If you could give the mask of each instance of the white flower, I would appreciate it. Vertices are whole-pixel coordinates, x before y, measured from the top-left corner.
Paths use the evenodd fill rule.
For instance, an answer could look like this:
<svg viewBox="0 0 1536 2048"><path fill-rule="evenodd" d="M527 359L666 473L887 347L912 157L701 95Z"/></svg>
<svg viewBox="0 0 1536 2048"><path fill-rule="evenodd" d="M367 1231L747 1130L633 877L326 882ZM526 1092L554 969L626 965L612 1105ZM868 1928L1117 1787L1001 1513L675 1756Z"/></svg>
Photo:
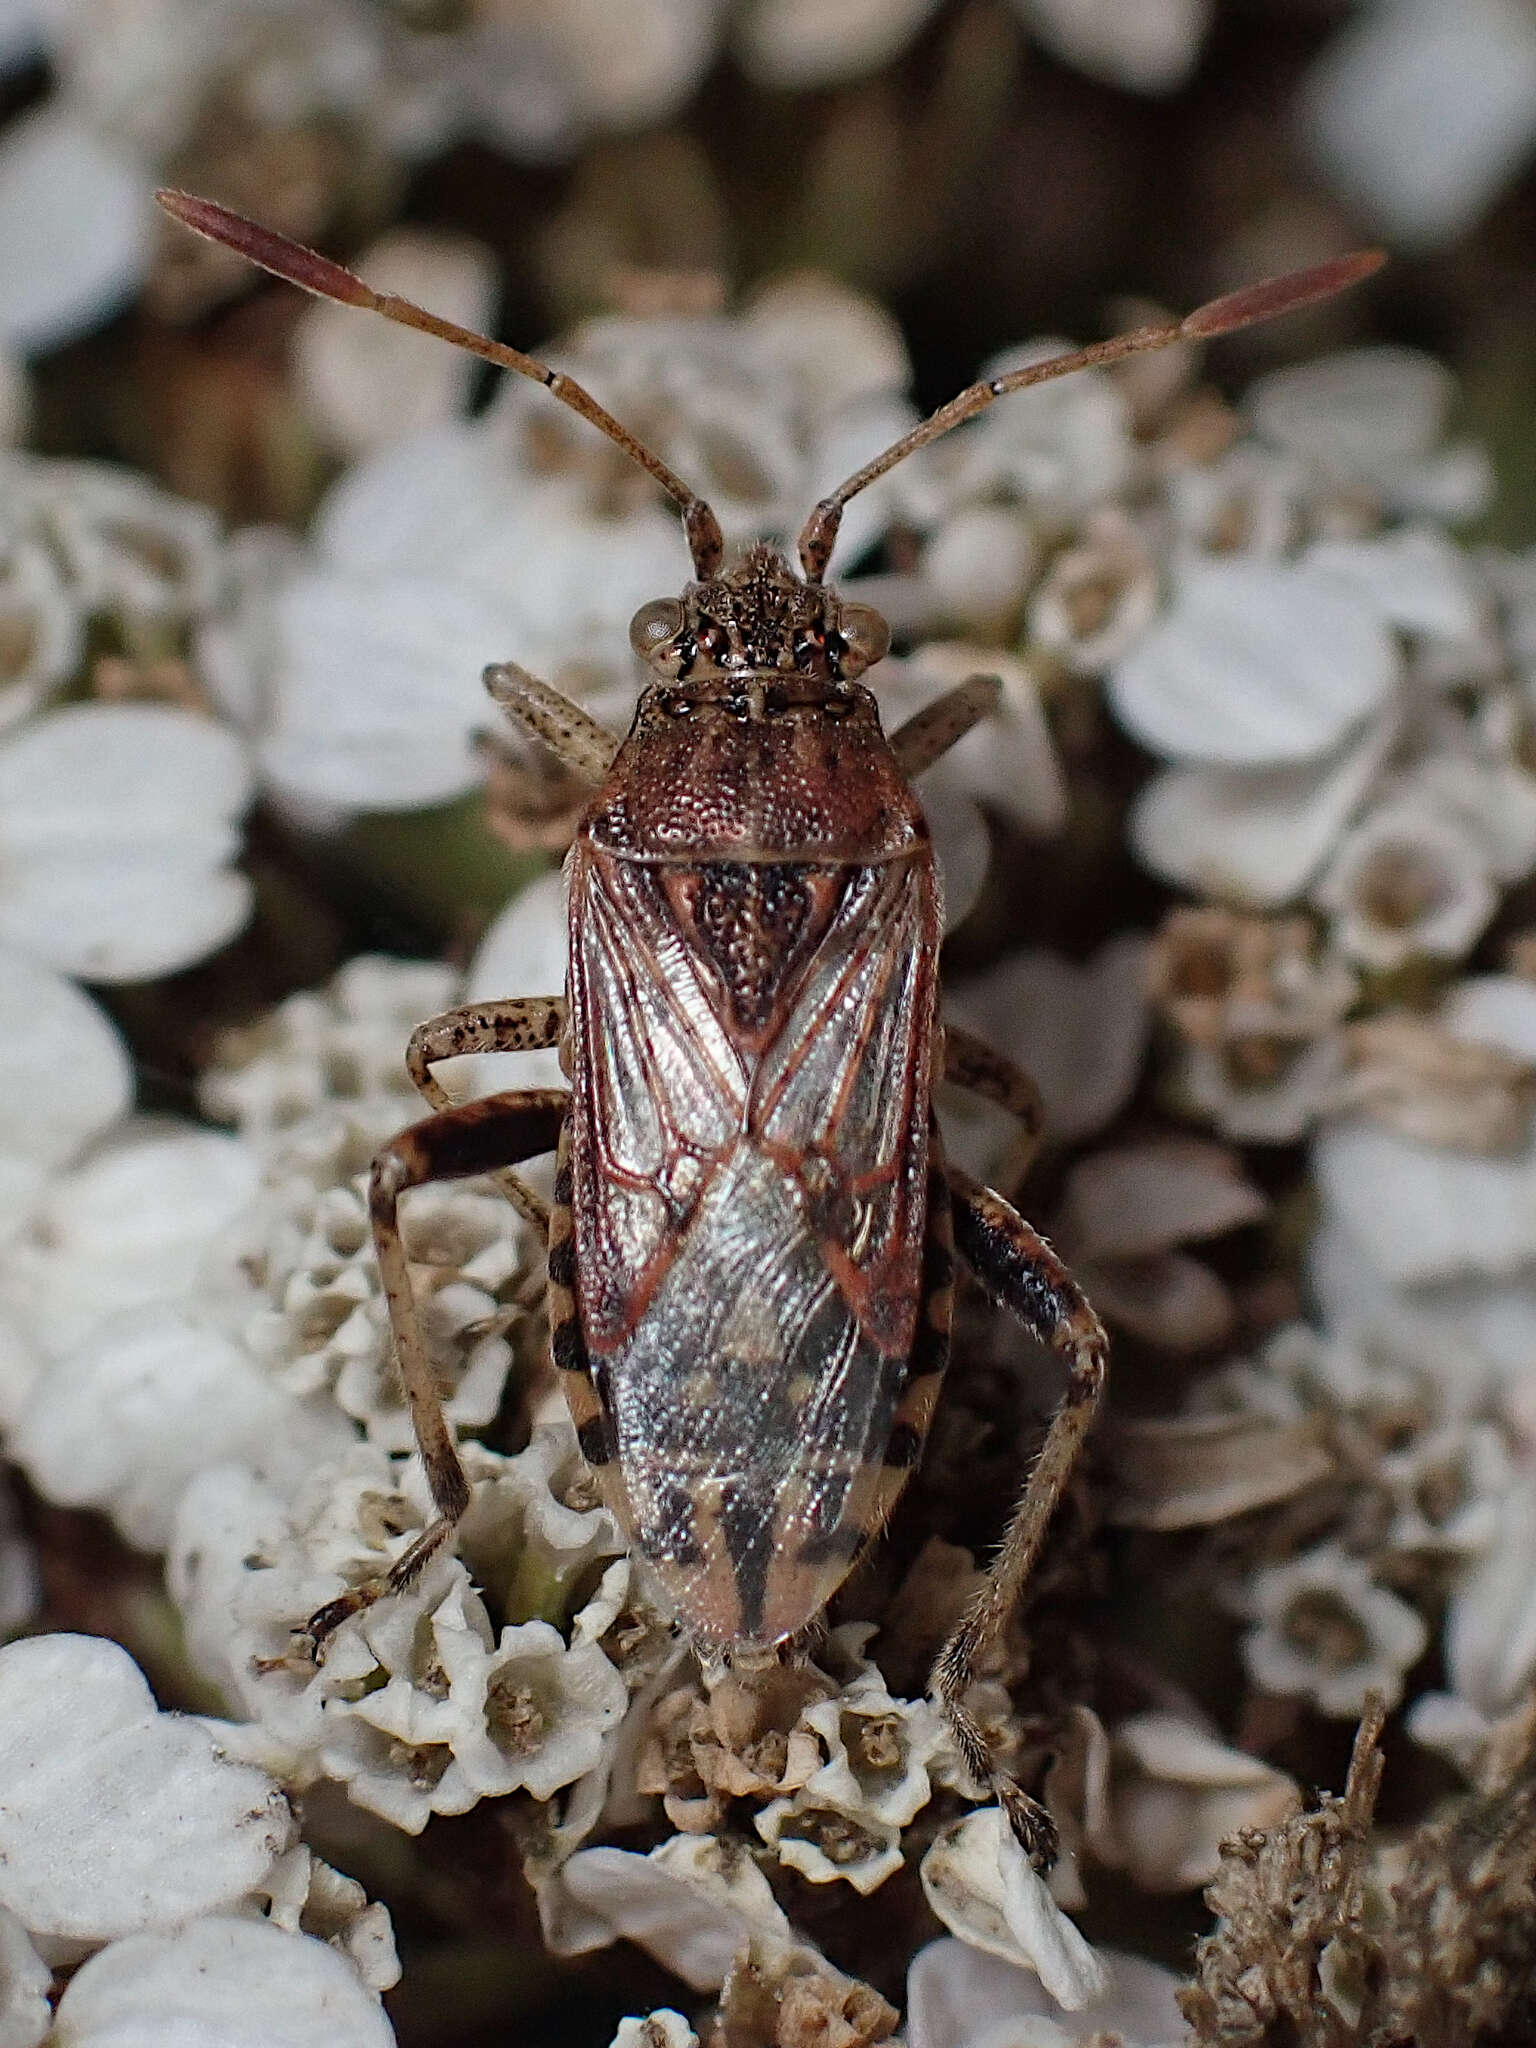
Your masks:
<svg viewBox="0 0 1536 2048"><path fill-rule="evenodd" d="M11 121L0 141L0 272L8 281L0 316L0 345L31 351L49 349L100 323L135 293L147 270L154 228L149 176L132 154L61 107L46 104Z"/></svg>
<svg viewBox="0 0 1536 2048"><path fill-rule="evenodd" d="M1485 850L1466 828L1425 801L1406 796L1373 809L1349 832L1313 889L1314 900L1333 915L1333 942L1347 957L1369 968L1391 969L1419 956L1456 958L1468 953L1497 907L1498 899Z"/></svg>
<svg viewBox="0 0 1536 2048"><path fill-rule="evenodd" d="M132 1075L126 1048L113 1025L90 999L50 969L0 945L0 1242L18 1232L51 1174L68 1165L89 1141L107 1131L127 1110L132 1094Z"/></svg>
<svg viewBox="0 0 1536 2048"><path fill-rule="evenodd" d="M475 360L432 337L377 320L359 319L355 308L321 302L309 309L294 338L297 393L333 447L351 459L457 414L467 399ZM469 239L405 228L382 237L352 266L373 288L429 306L435 314L475 331L485 328L493 311L494 268L490 251Z"/></svg>
<svg viewBox="0 0 1536 2048"><path fill-rule="evenodd" d="M934 455L934 483L928 483L924 468L908 474L903 488L913 494L941 488L946 503L1009 493L1054 522L1073 519L1119 494L1130 477L1133 453L1128 402L1116 382L1102 371L1091 370L1014 393L953 434ZM1070 344L1051 337L1023 345L989 359L976 374L981 382L1063 352Z"/></svg>
<svg viewBox="0 0 1536 2048"><path fill-rule="evenodd" d="M413 1026L450 1006L458 994L457 976L438 963L361 955L349 960L323 989L292 995L257 1024L226 1036L200 1086L205 1113L237 1123L244 1138L266 1150L312 1112L351 1108L362 1122L382 1124L381 1137L408 1120L420 1100L405 1069L405 1048Z"/></svg>
<svg viewBox="0 0 1536 2048"><path fill-rule="evenodd" d="M833 1786L840 1803L837 1807L803 1789L790 1797L773 1800L752 1816L758 1833L773 1849L779 1862L817 1885L843 1880L861 1895L868 1895L903 1867L900 1825L880 1820L868 1809L854 1819L844 1809L848 1794L839 1775Z"/></svg>
<svg viewBox="0 0 1536 2048"><path fill-rule="evenodd" d="M1078 674L1095 674L1126 653L1150 628L1159 605L1158 575L1153 559L1136 527L1119 507L1101 507L1087 520L1081 540L1059 553L1029 603L1029 629L1035 641Z"/></svg>
<svg viewBox="0 0 1536 2048"><path fill-rule="evenodd" d="M1374 226L1406 250L1421 251L1438 247L1465 233L1527 159L1536 130L1536 28L1518 0L1383 0L1368 8L1326 48L1303 84L1301 111L1306 144L1325 176Z"/></svg>
<svg viewBox="0 0 1536 2048"><path fill-rule="evenodd" d="M395 2036L374 1994L363 1985L347 1961L321 1941L252 1919L217 1916L197 1919L174 1931L139 1934L110 1944L73 1976L58 2007L57 2036L74 2048L137 2048L174 2041L176 2048L360 2048L393 2048Z"/></svg>
<svg viewBox="0 0 1536 2048"><path fill-rule="evenodd" d="M335 1633L319 1670L293 1655L292 1632L338 1591L388 1571L432 1515L419 1459L393 1462L372 1446L356 1446L338 1462L310 1469L286 1498L236 1468L206 1469L186 1492L173 1538L170 1575L195 1661L257 1723L251 1750L294 1778L328 1775L345 1783L354 1801L417 1833L434 1812L465 1812L480 1798L526 1783L539 1798L595 1769L626 1700L626 1682L591 1635L602 1614L572 1617L599 1564L623 1548L609 1511L566 1503L581 1465L567 1425L556 1442L544 1431L519 1456L505 1459L470 1442L462 1450L475 1493L451 1554L442 1556L406 1591L381 1601ZM497 1645L488 1607L508 1625Z"/></svg>
<svg viewBox="0 0 1536 2048"><path fill-rule="evenodd" d="M1277 768L1315 761L1337 747L1387 699L1398 674L1397 655L1376 606L1345 582L1304 564L1226 557L1188 563L1178 578L1172 603L1160 621L1111 670L1107 689L1117 715L1135 737L1161 755L1230 768Z"/></svg>
<svg viewBox="0 0 1536 2048"><path fill-rule="evenodd" d="M916 1954L908 1974L908 2032L911 2048L1035 2048L1183 2048L1188 2034L1175 1998L1180 1980L1171 1972L1141 1958L1104 1949L1096 1952L1105 1974L1103 1993L1085 2008L1060 2002L1031 1972L953 1939L930 1942Z"/></svg>
<svg viewBox="0 0 1536 2048"><path fill-rule="evenodd" d="M912 1821L931 1796L928 1765L945 1740L944 1724L928 1702L893 1699L875 1673L867 1680L850 1683L839 1696L813 1703L802 1711L799 1724L816 1732L825 1746L828 1761L804 1785L805 1803L828 1807L857 1821L902 1828Z"/></svg>
<svg viewBox="0 0 1536 2048"><path fill-rule="evenodd" d="M643 2018L629 2017L620 2020L610 2048L698 2048L699 2038L681 2014L670 2008L660 2008Z"/></svg>
<svg viewBox="0 0 1536 2048"><path fill-rule="evenodd" d="M224 541L218 521L208 508L171 495L135 473L103 464L22 458L10 465L35 523L61 555L71 591L88 611L110 620L132 654L154 658L177 645L175 636L193 621L211 613L222 598L226 571Z"/></svg>
<svg viewBox="0 0 1536 2048"><path fill-rule="evenodd" d="M252 781L236 736L212 721L169 706L85 704L46 714L0 744L0 939L75 975L102 981L142 981L189 965L229 941L244 923L251 908L250 883L230 865L237 846L236 822L250 800Z"/></svg>
<svg viewBox="0 0 1536 2048"><path fill-rule="evenodd" d="M347 1957L368 1989L380 1994L400 1982L401 1973L389 1911L382 1903L369 1903L362 1886L318 1858L302 1841L278 1858L258 1889L257 1897L267 1903L270 1922L290 1933L316 1936Z"/></svg>
<svg viewBox="0 0 1536 2048"><path fill-rule="evenodd" d="M1326 1715L1358 1716L1370 1692L1380 1692L1390 1708L1401 1698L1406 1673L1428 1647L1428 1629L1414 1609L1374 1582L1369 1564L1330 1543L1285 1563L1260 1570L1245 1583L1244 1604L1258 1625L1243 1638L1243 1656L1253 1681L1272 1693L1304 1695Z"/></svg>
<svg viewBox="0 0 1536 2048"><path fill-rule="evenodd" d="M148 1686L125 1650L103 1639L64 1635L31 1638L0 1648L0 1899L35 1936L93 1943L140 1930L168 1926L235 1901L256 1886L294 1837L293 1817L281 1790L258 1769L225 1761L204 1726L158 1711Z"/></svg>
<svg viewBox="0 0 1536 2048"><path fill-rule="evenodd" d="M938 1918L970 1947L1036 1973L1045 1992L1072 2013L1092 2005L1108 1988L1105 1965L1058 1906L1015 1838L1000 1807L988 1805L942 1831L925 1855L920 1871L924 1893Z"/></svg>

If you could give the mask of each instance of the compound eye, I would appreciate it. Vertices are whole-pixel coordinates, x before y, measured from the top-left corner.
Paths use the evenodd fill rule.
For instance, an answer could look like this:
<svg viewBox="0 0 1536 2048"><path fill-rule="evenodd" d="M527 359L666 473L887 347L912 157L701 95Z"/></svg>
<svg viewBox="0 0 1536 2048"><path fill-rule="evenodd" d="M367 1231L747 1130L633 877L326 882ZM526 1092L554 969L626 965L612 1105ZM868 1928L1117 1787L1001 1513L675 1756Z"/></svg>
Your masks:
<svg viewBox="0 0 1536 2048"><path fill-rule="evenodd" d="M686 620L683 605L677 599L659 599L643 605L630 622L629 636L634 652L648 662L654 662L666 645L682 631Z"/></svg>
<svg viewBox="0 0 1536 2048"><path fill-rule="evenodd" d="M891 637L889 625L879 612L865 605L849 604L842 607L839 623L839 634L844 643L844 651L839 665L843 677L852 679L884 657L889 650Z"/></svg>

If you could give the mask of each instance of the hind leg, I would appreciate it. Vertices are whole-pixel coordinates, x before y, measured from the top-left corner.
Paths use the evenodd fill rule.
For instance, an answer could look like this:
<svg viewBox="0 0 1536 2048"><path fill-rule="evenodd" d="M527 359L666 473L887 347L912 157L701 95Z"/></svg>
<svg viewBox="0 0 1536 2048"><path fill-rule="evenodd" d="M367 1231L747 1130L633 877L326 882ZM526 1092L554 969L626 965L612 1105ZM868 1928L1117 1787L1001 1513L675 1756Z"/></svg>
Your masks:
<svg viewBox="0 0 1536 2048"><path fill-rule="evenodd" d="M1069 1380L982 1589L935 1662L929 1685L950 1720L968 1770L992 1788L1017 1837L1037 1867L1047 1868L1056 1854L1055 1828L1046 1810L995 1765L981 1727L963 1703L981 1661L1003 1633L1042 1548L1049 1524L1082 1450L1102 1395L1107 1371L1107 1339L1095 1313L1051 1247L999 1197L952 1170L951 1179L957 1248L988 1294L1066 1361Z"/></svg>

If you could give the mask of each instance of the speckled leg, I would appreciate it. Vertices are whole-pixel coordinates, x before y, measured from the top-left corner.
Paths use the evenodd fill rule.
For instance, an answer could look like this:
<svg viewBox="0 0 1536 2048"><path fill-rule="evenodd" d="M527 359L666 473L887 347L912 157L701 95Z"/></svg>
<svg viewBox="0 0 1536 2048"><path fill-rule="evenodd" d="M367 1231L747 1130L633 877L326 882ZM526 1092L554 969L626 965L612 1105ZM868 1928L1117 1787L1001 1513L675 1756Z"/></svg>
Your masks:
<svg viewBox="0 0 1536 2048"><path fill-rule="evenodd" d="M497 704L526 732L546 746L574 775L595 785L604 779L623 742L572 700L516 664L511 662L491 665L484 672L484 685Z"/></svg>
<svg viewBox="0 0 1536 2048"><path fill-rule="evenodd" d="M1002 697L1002 684L997 676L976 675L960 683L910 718L890 735L890 744L903 775L910 780L921 774L963 737L977 723L996 709Z"/></svg>
<svg viewBox="0 0 1536 2048"><path fill-rule="evenodd" d="M1068 1384L983 1587L936 1661L929 1683L948 1715L967 1767L978 1780L989 1783L1019 1840L1038 1867L1048 1867L1056 1852L1055 1829L1046 1810L996 1766L981 1727L962 1702L982 1658L1003 1632L1042 1547L1049 1523L1082 1449L1101 1398L1107 1371L1107 1339L1095 1313L1049 1245L998 1196L951 1170L957 1248L990 1296L1068 1362Z"/></svg>
<svg viewBox="0 0 1536 2048"><path fill-rule="evenodd" d="M506 998L462 1006L422 1023L412 1033L405 1059L413 1084L435 1110L448 1110L455 1104L431 1072L433 1062L462 1055L547 1049L559 1043L566 1022L563 997L550 997ZM495 1177L498 1185L525 1218L547 1235L550 1208L544 1198L515 1172L501 1171Z"/></svg>
<svg viewBox="0 0 1536 2048"><path fill-rule="evenodd" d="M1042 1142L1045 1122L1044 1106L1037 1084L1022 1066L961 1027L945 1024L943 1078L1007 1110L1020 1121L1021 1130L1008 1153L998 1175L998 1190L1011 1198L1024 1183Z"/></svg>
<svg viewBox="0 0 1536 2048"><path fill-rule="evenodd" d="M459 1104L406 1129L380 1150L373 1163L370 1192L373 1233L393 1331L397 1363L437 1514L387 1574L353 1588L314 1613L301 1635L317 1660L326 1640L343 1621L385 1596L406 1589L451 1535L469 1503L469 1489L425 1344L398 1215L399 1196L414 1186L477 1176L556 1148L569 1099L564 1090L531 1090Z"/></svg>

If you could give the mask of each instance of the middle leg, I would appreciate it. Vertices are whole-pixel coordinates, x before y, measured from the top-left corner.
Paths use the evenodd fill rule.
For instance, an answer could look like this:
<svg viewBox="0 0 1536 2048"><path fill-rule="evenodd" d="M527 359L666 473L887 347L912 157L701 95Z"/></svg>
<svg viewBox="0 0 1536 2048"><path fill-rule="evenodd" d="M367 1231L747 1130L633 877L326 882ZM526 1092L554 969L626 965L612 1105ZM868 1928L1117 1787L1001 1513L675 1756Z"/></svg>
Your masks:
<svg viewBox="0 0 1536 2048"><path fill-rule="evenodd" d="M1011 1199L1023 1185L1044 1138L1045 1110L1038 1086L1024 1067L960 1026L945 1024L943 1078L1007 1111L1018 1120L1021 1130L1008 1151L998 1175L999 1190Z"/></svg>
<svg viewBox="0 0 1536 2048"><path fill-rule="evenodd" d="M458 1104L406 1129L381 1149L372 1166L370 1204L374 1241L389 1312L398 1369L435 1509L434 1518L386 1574L352 1588L314 1613L302 1633L316 1659L339 1624L387 1595L406 1589L448 1540L469 1505L470 1491L426 1346L399 1217L399 1199L411 1187L478 1176L555 1148L570 1100L564 1090L531 1090Z"/></svg>
<svg viewBox="0 0 1536 2048"><path fill-rule="evenodd" d="M548 1049L558 1044L565 1026L565 1005L562 996L497 999L458 1007L416 1026L407 1045L406 1064L412 1082L433 1108L442 1111L455 1107L453 1100L431 1072L434 1062L463 1055ZM505 1169L495 1175L496 1183L526 1219L547 1234L550 1207L520 1175Z"/></svg>

